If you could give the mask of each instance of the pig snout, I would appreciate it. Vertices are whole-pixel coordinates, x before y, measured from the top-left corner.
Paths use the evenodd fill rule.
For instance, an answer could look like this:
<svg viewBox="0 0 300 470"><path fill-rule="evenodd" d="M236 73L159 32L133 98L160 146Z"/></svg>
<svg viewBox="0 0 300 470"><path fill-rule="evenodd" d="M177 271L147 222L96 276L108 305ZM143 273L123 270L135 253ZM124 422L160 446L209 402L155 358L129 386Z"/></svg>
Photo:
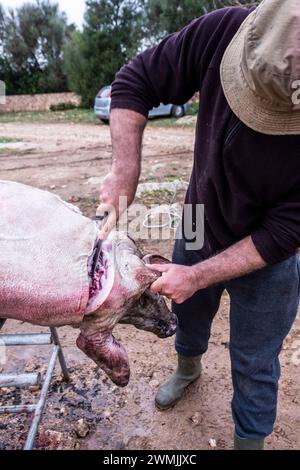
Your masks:
<svg viewBox="0 0 300 470"><path fill-rule="evenodd" d="M103 370L117 386L124 387L128 385L130 377L130 371L129 362L126 350L114 337L111 333L99 333L90 337L86 337L82 332L77 339L77 346Z"/></svg>
<svg viewBox="0 0 300 470"><path fill-rule="evenodd" d="M120 321L120 323L133 325L138 329L152 333L161 338L167 338L174 335L177 329L177 317L169 310L163 297L159 295L150 293L150 290L146 290L140 298L134 304L126 314Z"/></svg>
<svg viewBox="0 0 300 470"><path fill-rule="evenodd" d="M157 294L153 294L147 289L140 299L140 304L138 307L141 314L142 322L148 323L149 327L150 327L148 331L150 331L160 338L167 338L174 335L177 329L177 318L175 314L169 310L165 300L161 295Z"/></svg>
<svg viewBox="0 0 300 470"><path fill-rule="evenodd" d="M142 319L142 322L144 322L145 326L148 325L148 329L141 327L145 330L151 332L161 339L167 338L172 336L176 333L177 329L177 317L171 312L169 312L167 318L158 318L153 317L149 319Z"/></svg>
<svg viewBox="0 0 300 470"><path fill-rule="evenodd" d="M177 317L173 314L168 322L162 320L158 320L156 325L154 327L153 333L161 339L170 337L174 335L176 333L177 329Z"/></svg>

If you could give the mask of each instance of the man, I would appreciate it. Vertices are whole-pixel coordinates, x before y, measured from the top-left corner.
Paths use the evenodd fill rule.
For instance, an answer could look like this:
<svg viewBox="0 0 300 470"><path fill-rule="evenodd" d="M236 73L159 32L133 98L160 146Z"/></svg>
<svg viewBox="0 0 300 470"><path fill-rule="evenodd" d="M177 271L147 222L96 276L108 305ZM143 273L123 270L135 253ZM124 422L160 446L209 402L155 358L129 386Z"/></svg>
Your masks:
<svg viewBox="0 0 300 470"><path fill-rule="evenodd" d="M152 292L159 292L172 299L180 323L175 343L178 354L178 368L171 378L159 388L155 402L160 409L170 408L181 398L186 387L201 375L201 357L207 350L212 321L218 309L222 293L226 288L231 298L230 317L230 349L233 385L232 413L235 426L235 449L263 449L265 437L272 432L276 414L278 381L280 375L279 352L296 316L299 302L299 259L296 251L300 245L300 108L299 90L300 69L300 0L264 0L257 9L226 8L197 19L182 30L165 38L158 46L144 52L118 73L112 89L111 129L113 146L113 168L101 187L101 211L111 204L120 212L118 205L119 195L126 195L130 204L134 197L140 173L142 135L147 121L148 110L162 102L182 104L200 90L201 102L197 125L194 166L185 203L205 205L205 241L202 250L187 251L185 240L176 240L173 265L153 266L164 274L152 287ZM104 238L112 223L110 216L103 232Z"/></svg>

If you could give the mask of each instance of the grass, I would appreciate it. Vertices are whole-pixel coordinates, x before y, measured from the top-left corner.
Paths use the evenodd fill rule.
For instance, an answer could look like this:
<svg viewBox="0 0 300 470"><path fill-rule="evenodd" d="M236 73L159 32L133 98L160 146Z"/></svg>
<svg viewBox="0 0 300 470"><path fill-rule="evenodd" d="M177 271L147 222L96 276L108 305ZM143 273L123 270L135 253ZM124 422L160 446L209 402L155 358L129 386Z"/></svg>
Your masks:
<svg viewBox="0 0 300 470"><path fill-rule="evenodd" d="M174 193L168 190L162 189L160 190L154 190L144 191L138 198L138 200L142 201L142 203L148 206L150 206L154 204L170 204L173 194Z"/></svg>
<svg viewBox="0 0 300 470"><path fill-rule="evenodd" d="M172 127L176 124L176 119L174 118L156 118L150 120L148 125L151 127ZM186 114L188 116L196 116L198 112L199 108L199 103L197 102L193 102L193 103L189 105L189 108ZM190 127L194 128L195 127L195 123L191 122L187 122L183 124L181 124L185 127Z"/></svg>
<svg viewBox="0 0 300 470"><path fill-rule="evenodd" d="M17 122L24 123L63 123L100 124L101 122L95 115L93 109L72 109L74 110L57 111L35 112L4 113L0 113L0 124ZM149 120L149 127L164 127L169 128L174 126L176 119L174 118L158 118ZM190 107L187 115L196 115L198 108L198 103L193 103ZM186 127L194 127L194 124L186 123ZM1 143L7 143L5 142L0 142Z"/></svg>
<svg viewBox="0 0 300 470"><path fill-rule="evenodd" d="M178 180L179 179L178 175L167 175L165 179L165 181L169 182L173 182Z"/></svg>
<svg viewBox="0 0 300 470"><path fill-rule="evenodd" d="M173 194L172 191L171 191L167 189L157 189L153 190L145 191L141 194L146 197L151 197L155 198L155 197L159 198L160 196L171 195Z"/></svg>
<svg viewBox="0 0 300 470"><path fill-rule="evenodd" d="M194 102L190 104L189 107L188 112L187 110L187 115L197 115L197 114L199 110L199 102Z"/></svg>
<svg viewBox="0 0 300 470"><path fill-rule="evenodd" d="M16 139L14 139L7 137L1 137L0 135L0 144L7 144L11 143L16 142Z"/></svg>
<svg viewBox="0 0 300 470"><path fill-rule="evenodd" d="M179 127L195 128L195 123L193 122L181 122L176 125L176 119L174 118L159 118L161 119L150 120L148 125L151 127L159 128L164 127L168 128Z"/></svg>
<svg viewBox="0 0 300 470"><path fill-rule="evenodd" d="M11 144L9 143L17 142L17 139L15 139L7 137L1 137L0 135L0 145ZM15 152L15 150L10 148L2 147L0 149L0 156L6 154L16 153Z"/></svg>
<svg viewBox="0 0 300 470"><path fill-rule="evenodd" d="M24 151L20 151L15 149L9 148L0 148L0 156L5 155L23 155L24 153Z"/></svg>
<svg viewBox="0 0 300 470"><path fill-rule="evenodd" d="M176 119L174 118L156 118L154 119L150 119L148 122L148 126L153 127L173 127L176 121Z"/></svg>
<svg viewBox="0 0 300 470"><path fill-rule="evenodd" d="M62 111L32 112L8 113L0 113L0 123L9 123L13 122L30 123L35 123L39 122L44 123L56 123L60 122L67 123L92 123L96 124L100 122L96 117L92 109L76 109L72 110Z"/></svg>

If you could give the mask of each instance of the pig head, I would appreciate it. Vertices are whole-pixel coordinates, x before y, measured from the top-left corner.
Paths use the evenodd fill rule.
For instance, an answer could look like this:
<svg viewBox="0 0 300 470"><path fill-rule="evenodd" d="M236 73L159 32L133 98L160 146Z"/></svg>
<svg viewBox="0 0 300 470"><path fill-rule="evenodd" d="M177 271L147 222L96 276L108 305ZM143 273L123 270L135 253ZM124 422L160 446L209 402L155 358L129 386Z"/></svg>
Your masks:
<svg viewBox="0 0 300 470"><path fill-rule="evenodd" d="M140 298L135 302L130 310L120 319L120 323L133 325L138 329L153 333L160 338L166 338L174 335L177 325L177 320L174 314L169 309L164 298L158 294L152 294L150 290L147 288ZM169 264L170 261L158 255L148 255L143 258L143 262L147 264Z"/></svg>
<svg viewBox="0 0 300 470"><path fill-rule="evenodd" d="M113 382L119 386L125 386L129 383L130 373L129 361L125 348L113 336L113 329L117 323L131 324L139 329L154 333L161 338L166 338L175 334L177 323L176 316L169 310L162 296L152 294L149 289L150 285L161 275L146 268L146 263L157 262L165 262L164 258L150 257L143 258L135 243L127 235L118 233L111 235L108 241L103 242L94 276L90 280L90 299L83 322L80 326L81 332L76 345L101 368L106 372Z"/></svg>

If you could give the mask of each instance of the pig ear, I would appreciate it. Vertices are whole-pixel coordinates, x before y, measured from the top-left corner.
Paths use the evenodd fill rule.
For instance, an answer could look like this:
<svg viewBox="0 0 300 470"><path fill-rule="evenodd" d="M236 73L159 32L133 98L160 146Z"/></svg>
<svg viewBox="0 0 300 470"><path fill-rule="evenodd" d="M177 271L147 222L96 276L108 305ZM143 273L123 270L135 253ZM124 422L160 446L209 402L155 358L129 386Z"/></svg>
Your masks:
<svg viewBox="0 0 300 470"><path fill-rule="evenodd" d="M143 257L143 260L145 264L169 264L172 262L167 259L159 255L145 255L147 256Z"/></svg>
<svg viewBox="0 0 300 470"><path fill-rule="evenodd" d="M170 261L165 258L158 255L148 255L143 257L140 269L137 270L136 275L136 279L139 284L144 287L148 287L161 277L161 272L151 270L146 267L145 264L170 264Z"/></svg>
<svg viewBox="0 0 300 470"><path fill-rule="evenodd" d="M158 271L153 271L146 267L144 263L141 263L141 266L136 270L135 274L135 278L139 286L140 286L144 289L147 288L156 281L160 276L161 278L161 273L157 272Z"/></svg>

